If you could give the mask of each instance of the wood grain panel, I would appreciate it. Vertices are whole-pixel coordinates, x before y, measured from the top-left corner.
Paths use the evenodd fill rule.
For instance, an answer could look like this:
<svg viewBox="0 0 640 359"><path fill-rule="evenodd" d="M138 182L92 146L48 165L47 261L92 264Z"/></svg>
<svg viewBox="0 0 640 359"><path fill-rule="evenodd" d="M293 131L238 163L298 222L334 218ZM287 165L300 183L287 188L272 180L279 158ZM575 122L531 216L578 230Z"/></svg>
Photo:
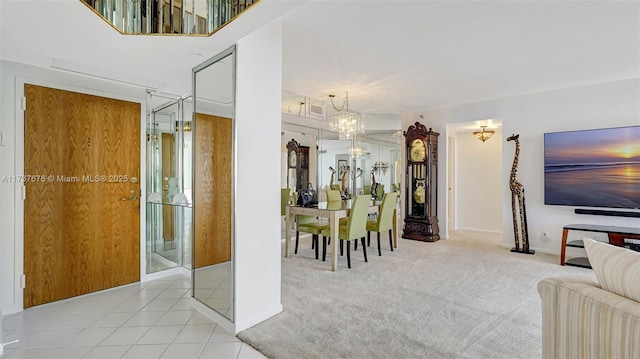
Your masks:
<svg viewBox="0 0 640 359"><path fill-rule="evenodd" d="M231 261L231 248L232 236L231 229L232 207L232 119L202 114L196 114L195 165L195 207L194 211L195 221L195 268Z"/></svg>
<svg viewBox="0 0 640 359"><path fill-rule="evenodd" d="M24 308L139 281L139 201L120 201L121 197L128 197L132 189L139 195L139 183L124 182L124 175L139 177L140 104L31 85L25 85L27 108L25 112L25 174L39 174L53 176L54 180L26 184L24 251L24 268L27 279L24 294Z"/></svg>
<svg viewBox="0 0 640 359"><path fill-rule="evenodd" d="M26 189L24 238L24 269L29 279L24 294L24 304L25 308L37 303L51 301L59 298L64 278L56 275L64 270L64 257L55 254L62 252L62 229L64 225L63 207L65 194L61 189L62 184L45 182L25 183ZM64 162L58 159L66 157L66 147L56 146L55 139L66 136L65 129L57 125L55 119L63 116L62 98L52 91L43 90L38 92L36 97L31 94L35 91L31 86L25 86L25 94L31 101L25 112L25 175L46 175L65 171ZM39 290L29 290L30 286ZM30 276L31 272L38 276Z"/></svg>

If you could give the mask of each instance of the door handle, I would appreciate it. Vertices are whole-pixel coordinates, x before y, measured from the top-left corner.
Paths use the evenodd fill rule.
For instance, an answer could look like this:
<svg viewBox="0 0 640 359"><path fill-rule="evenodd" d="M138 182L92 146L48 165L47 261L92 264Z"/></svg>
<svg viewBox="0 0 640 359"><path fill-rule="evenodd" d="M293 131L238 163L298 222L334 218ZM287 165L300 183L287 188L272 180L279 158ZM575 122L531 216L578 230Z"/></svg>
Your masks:
<svg viewBox="0 0 640 359"><path fill-rule="evenodd" d="M127 197L122 197L121 196L120 201L135 201L139 198L138 197L136 194L136 190L131 190L130 193L131 194Z"/></svg>

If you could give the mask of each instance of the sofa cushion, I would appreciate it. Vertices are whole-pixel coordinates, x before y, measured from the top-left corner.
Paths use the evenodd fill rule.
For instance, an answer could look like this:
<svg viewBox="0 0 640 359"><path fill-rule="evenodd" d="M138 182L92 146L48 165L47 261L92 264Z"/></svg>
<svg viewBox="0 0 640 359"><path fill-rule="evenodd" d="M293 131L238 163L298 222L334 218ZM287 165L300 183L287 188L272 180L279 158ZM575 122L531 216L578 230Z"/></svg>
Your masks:
<svg viewBox="0 0 640 359"><path fill-rule="evenodd" d="M608 291L633 300L640 303L640 252L638 252L604 243L588 238L583 238L585 249L590 263L602 288Z"/></svg>

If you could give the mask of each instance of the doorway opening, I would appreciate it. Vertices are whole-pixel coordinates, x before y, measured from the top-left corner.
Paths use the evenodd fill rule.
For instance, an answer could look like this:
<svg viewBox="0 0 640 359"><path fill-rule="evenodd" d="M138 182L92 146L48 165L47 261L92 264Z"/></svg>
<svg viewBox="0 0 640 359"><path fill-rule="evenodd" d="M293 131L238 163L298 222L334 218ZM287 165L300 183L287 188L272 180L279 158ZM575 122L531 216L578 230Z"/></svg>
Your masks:
<svg viewBox="0 0 640 359"><path fill-rule="evenodd" d="M447 125L447 186L446 207L448 235L456 231L474 231L497 235L502 235L502 197L504 185L508 179L502 178L502 121L491 119L452 124ZM472 133L485 125L496 133L483 142Z"/></svg>

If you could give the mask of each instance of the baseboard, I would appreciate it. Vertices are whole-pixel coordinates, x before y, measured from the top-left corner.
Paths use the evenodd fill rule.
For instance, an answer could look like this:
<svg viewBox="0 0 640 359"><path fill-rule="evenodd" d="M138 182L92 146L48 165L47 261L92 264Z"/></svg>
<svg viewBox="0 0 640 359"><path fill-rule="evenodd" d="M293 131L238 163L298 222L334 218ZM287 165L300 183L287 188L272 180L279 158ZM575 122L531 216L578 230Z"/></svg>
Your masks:
<svg viewBox="0 0 640 359"><path fill-rule="evenodd" d="M465 231L469 231L485 233L501 235L504 232L500 231L493 231L480 229L464 227L459 227L454 230L455 231L461 230Z"/></svg>
<svg viewBox="0 0 640 359"><path fill-rule="evenodd" d="M185 275L189 277L191 276L191 272L187 269L183 267L175 267L148 274L145 275L141 282L146 282L152 280L160 279L178 274Z"/></svg>
<svg viewBox="0 0 640 359"><path fill-rule="evenodd" d="M192 297L190 303L193 308L213 321L217 324L221 326L230 333L236 334L278 314L282 312L283 308L282 304L279 304L265 311L264 311L241 323L236 322L236 323L231 322L230 320L209 307Z"/></svg>
<svg viewBox="0 0 640 359"><path fill-rule="evenodd" d="M240 323L236 323L236 334L242 331L260 323L263 321L268 319L282 312L283 312L283 308L282 304L278 304L256 315L251 318Z"/></svg>

